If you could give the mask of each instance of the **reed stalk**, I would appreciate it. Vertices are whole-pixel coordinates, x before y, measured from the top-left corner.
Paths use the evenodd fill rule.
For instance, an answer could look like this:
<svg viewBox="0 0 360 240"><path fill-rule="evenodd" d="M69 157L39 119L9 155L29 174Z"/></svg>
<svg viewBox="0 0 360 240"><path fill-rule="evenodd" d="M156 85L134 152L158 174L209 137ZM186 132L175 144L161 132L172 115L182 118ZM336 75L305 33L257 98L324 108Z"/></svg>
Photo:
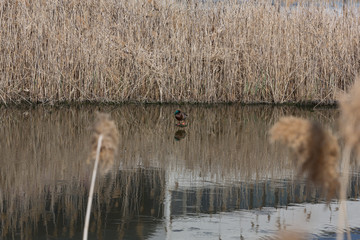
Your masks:
<svg viewBox="0 0 360 240"><path fill-rule="evenodd" d="M96 155L93 172L92 174L91 183L90 187L88 200L86 212L85 222L83 234L83 240L87 240L88 238L88 231L90 219L91 209L93 196L95 183L100 155L101 146L103 138L103 135L100 135L98 139L96 154Z"/></svg>
<svg viewBox="0 0 360 240"><path fill-rule="evenodd" d="M338 222L337 235L336 239L339 240L343 240L344 234L344 229L346 229L347 237L348 240L351 240L350 230L348 225L347 216L347 206L346 202L347 196L347 192L349 180L349 172L351 149L347 144L343 152L342 167L342 173L340 185L340 193L339 200L340 198L339 217Z"/></svg>

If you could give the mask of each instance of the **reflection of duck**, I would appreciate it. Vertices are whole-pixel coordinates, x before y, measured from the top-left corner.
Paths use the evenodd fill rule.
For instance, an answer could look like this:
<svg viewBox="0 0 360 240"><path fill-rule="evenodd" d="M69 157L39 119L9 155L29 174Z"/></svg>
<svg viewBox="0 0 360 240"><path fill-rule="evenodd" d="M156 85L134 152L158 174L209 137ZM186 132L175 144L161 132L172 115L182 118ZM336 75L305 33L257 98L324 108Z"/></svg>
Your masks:
<svg viewBox="0 0 360 240"><path fill-rule="evenodd" d="M189 116L185 113L180 111L181 110L176 110L175 113L175 118L180 122L176 125L181 126L186 126L185 121L185 119Z"/></svg>
<svg viewBox="0 0 360 240"><path fill-rule="evenodd" d="M181 139L185 138L186 134L185 130L179 130L175 132L174 138L176 141L180 141Z"/></svg>

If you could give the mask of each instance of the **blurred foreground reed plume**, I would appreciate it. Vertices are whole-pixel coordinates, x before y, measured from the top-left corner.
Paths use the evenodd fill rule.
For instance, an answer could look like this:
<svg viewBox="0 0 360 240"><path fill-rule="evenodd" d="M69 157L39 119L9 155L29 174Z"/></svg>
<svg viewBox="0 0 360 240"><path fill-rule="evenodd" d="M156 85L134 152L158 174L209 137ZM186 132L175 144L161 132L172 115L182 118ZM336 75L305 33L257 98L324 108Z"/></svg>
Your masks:
<svg viewBox="0 0 360 240"><path fill-rule="evenodd" d="M339 121L339 125L340 131L345 141L346 146L349 150L353 149L356 150L357 154L360 155L360 79L359 75L356 79L354 84L349 93L341 97L339 102L340 104L340 112L341 112ZM359 156L357 159L359 164Z"/></svg>
<svg viewBox="0 0 360 240"><path fill-rule="evenodd" d="M355 82L349 94L342 96L339 101L340 105L340 113L339 126L341 134L344 138L345 144L342 156L342 164L341 168L342 172L341 181L340 202L339 219L338 223L337 240L343 240L343 229L346 229L347 233L347 239L351 239L349 227L347 221L347 208L346 203L347 195L347 191L349 183L350 169L350 161L351 151L355 150L358 156L356 159L359 164L360 146L360 78L359 76L355 78Z"/></svg>
<svg viewBox="0 0 360 240"><path fill-rule="evenodd" d="M83 239L87 240L91 209L93 195L95 183L96 176L99 162L100 162L100 169L101 173L105 173L110 170L114 162L114 158L117 151L117 147L119 142L119 134L114 121L110 120L110 116L107 114L96 112L96 118L93 129L94 132L92 136L91 143L91 152L90 159L95 159L95 160L89 193L85 222L83 234Z"/></svg>
<svg viewBox="0 0 360 240"><path fill-rule="evenodd" d="M287 145L295 152L296 158L296 162L299 168L299 175L307 174L310 181L317 185L322 187L327 194L327 199L328 201L336 195L336 191L339 186L339 173L337 172L337 168L339 153L339 146L337 140L330 132L323 129L318 123L295 117L282 117L270 130L270 138L272 142L279 141Z"/></svg>
<svg viewBox="0 0 360 240"><path fill-rule="evenodd" d="M97 148L98 142L100 135L103 135L102 143L101 144L99 162L100 166L100 170L103 174L109 171L113 165L115 156L117 152L117 148L119 143L119 133L116 126L115 122L111 120L109 114L101 113L97 112L96 117L93 128L93 132L91 140L91 152L89 157L88 162L90 162L96 158Z"/></svg>

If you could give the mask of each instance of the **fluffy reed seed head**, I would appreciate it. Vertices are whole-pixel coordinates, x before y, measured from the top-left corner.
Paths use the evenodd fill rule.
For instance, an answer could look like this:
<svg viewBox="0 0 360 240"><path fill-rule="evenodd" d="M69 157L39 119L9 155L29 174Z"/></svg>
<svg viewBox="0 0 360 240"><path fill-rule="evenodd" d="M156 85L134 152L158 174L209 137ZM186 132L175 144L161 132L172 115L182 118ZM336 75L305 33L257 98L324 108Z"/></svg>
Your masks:
<svg viewBox="0 0 360 240"><path fill-rule="evenodd" d="M116 155L119 142L119 133L114 121L110 120L110 114L101 113L97 112L95 121L93 127L93 134L91 140L91 149L90 160L96 159L96 155L98 140L101 134L103 135L102 144L101 144L99 164L100 172L105 173L109 171L113 165L115 155Z"/></svg>
<svg viewBox="0 0 360 240"><path fill-rule="evenodd" d="M360 157L360 76L358 76L355 81L353 86L348 94L344 95L339 99L340 107L340 112L341 112L339 121L339 125L340 131L345 140L346 145L355 150ZM359 162L359 156L358 158L358 164Z"/></svg>
<svg viewBox="0 0 360 240"><path fill-rule="evenodd" d="M339 187L339 173L337 172L337 168L339 157L339 146L336 138L330 132L323 129L318 123L295 117L283 117L270 130L270 139L272 142L279 141L287 145L295 152L296 158L296 162L299 168L299 175L307 174L309 180L315 184L322 187L327 194L327 199L328 201L336 195L336 191Z"/></svg>

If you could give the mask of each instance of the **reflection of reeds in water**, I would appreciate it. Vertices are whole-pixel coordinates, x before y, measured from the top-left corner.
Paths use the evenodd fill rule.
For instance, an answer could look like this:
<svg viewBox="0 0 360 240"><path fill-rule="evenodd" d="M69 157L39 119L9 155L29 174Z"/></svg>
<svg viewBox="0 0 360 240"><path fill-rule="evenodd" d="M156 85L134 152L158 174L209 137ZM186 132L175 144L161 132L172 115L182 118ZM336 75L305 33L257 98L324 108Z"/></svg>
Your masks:
<svg viewBox="0 0 360 240"><path fill-rule="evenodd" d="M317 123L303 119L294 117L284 117L277 122L270 130L271 140L275 141L279 140L293 149L295 153L297 164L300 170L299 173L301 174L305 173L312 182L323 187L327 194L328 201L333 197L334 197L339 186L339 175L337 171L337 167L339 154L339 147L336 138L329 132L325 130Z"/></svg>
<svg viewBox="0 0 360 240"><path fill-rule="evenodd" d="M249 180L255 178L283 178L290 175L286 172L289 168L286 158L277 146L271 148L267 143L265 132L275 120L284 115L290 114L305 117L314 117L323 124L334 124L334 111L320 110L314 113L295 108L251 107L243 106L239 107L226 105L211 107L195 106L191 107L192 118L186 130L187 134L182 141L174 141L174 133L177 129L173 123L173 106L137 105L123 105L115 108L103 107L103 111L110 111L117 124L122 136L119 140L119 154L114 160L114 169L129 169L127 173L122 172L115 181L112 174L109 182L99 177L95 189L96 197L93 208L95 225L103 224L95 216L103 214L99 206L105 206L107 211L114 206L121 210L121 216L134 216L141 206L135 196L143 196L141 187L144 183L134 170L140 163L143 168L155 166L167 171L200 173L218 177L218 181L224 181L231 177L231 181ZM58 108L38 107L34 109L24 109L30 113L25 119L21 108L0 108L0 123L0 157L0 185L2 192L0 196L0 210L3 217L1 238L4 239L19 232L24 236L35 236L35 226L41 227L44 223L48 229L47 236L71 236L82 231L85 212L85 198L88 194L89 169L85 161L89 153L84 147L92 136L87 127L92 123L95 108L58 107ZM304 197L291 196L291 199L302 201L309 200L311 193L304 192ZM126 231L126 219L118 231ZM153 177L163 179L162 173ZM72 221L63 222L62 217ZM42 216L46 217L47 221L42 221ZM160 185L154 182L153 187ZM112 203L113 198L118 202ZM78 225L72 227L73 222ZM183 187L180 181L179 188ZM262 151L257 150L262 146Z"/></svg>

